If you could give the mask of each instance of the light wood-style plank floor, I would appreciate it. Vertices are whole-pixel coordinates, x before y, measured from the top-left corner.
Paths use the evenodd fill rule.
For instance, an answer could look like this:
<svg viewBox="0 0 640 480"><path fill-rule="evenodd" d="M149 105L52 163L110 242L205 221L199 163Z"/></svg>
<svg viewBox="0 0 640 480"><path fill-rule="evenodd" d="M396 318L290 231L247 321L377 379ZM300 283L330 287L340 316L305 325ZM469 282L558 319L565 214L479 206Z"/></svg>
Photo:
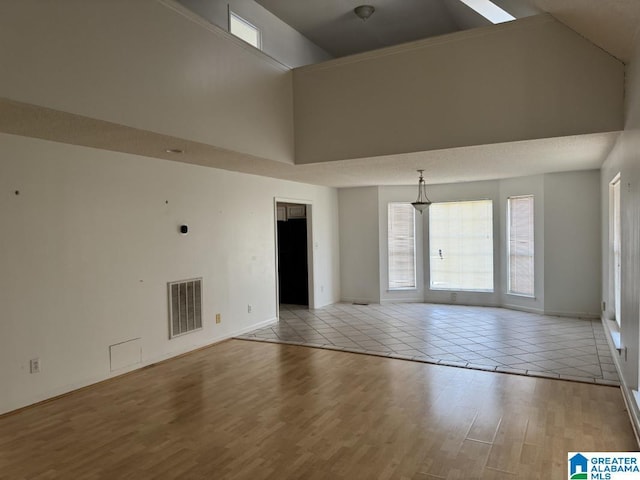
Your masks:
<svg viewBox="0 0 640 480"><path fill-rule="evenodd" d="M20 412L0 418L0 479L124 480L129 479L416 479L566 479L568 451L620 451L637 449L619 388L479 371L297 346L232 340L133 373Z"/></svg>

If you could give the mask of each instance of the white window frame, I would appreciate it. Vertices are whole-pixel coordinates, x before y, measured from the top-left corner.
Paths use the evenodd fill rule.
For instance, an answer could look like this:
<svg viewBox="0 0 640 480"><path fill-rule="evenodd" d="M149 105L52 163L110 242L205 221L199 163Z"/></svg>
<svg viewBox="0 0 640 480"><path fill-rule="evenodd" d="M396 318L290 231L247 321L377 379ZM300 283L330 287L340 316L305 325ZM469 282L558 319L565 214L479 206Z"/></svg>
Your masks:
<svg viewBox="0 0 640 480"><path fill-rule="evenodd" d="M507 236L506 240L507 246L507 294L531 298L535 298L535 198L533 194L528 195L510 196L507 200ZM512 243L511 235L512 231L511 202L513 200L523 199L527 198L531 200L531 236L530 241L532 245L532 253L531 257L532 267L532 292L522 292L514 290L511 283L512 275L511 247Z"/></svg>
<svg viewBox="0 0 640 480"><path fill-rule="evenodd" d="M231 34L242 40L246 43L260 50L262 49L262 33L260 29L255 25L250 22L230 9L228 11L228 29ZM243 37L234 32L232 26L234 20L242 24L250 29L255 31L256 35L256 44L255 44Z"/></svg>
<svg viewBox="0 0 640 480"><path fill-rule="evenodd" d="M621 255L622 251L621 238L621 176L619 172L609 184L610 208L610 237L611 259L613 270L613 276L612 280L614 309L615 319L619 327L621 326L621 280L622 276L621 267Z"/></svg>
<svg viewBox="0 0 640 480"><path fill-rule="evenodd" d="M388 280L387 282L389 291L398 291L417 290L417 258L416 217L415 210L411 203L405 202L389 202L387 208L387 260ZM396 279L392 279L392 264L391 260L392 250L392 243L391 220L392 218L391 211L394 206L402 206L408 210L410 209L411 213L413 237L413 285L397 286L396 283L400 283Z"/></svg>
<svg viewBox="0 0 640 480"><path fill-rule="evenodd" d="M434 285L434 267L433 262L437 257L431 249L434 248L433 241L433 227L431 210L429 216L429 272L429 289L433 291L475 292L480 293L493 293L495 290L495 255L494 228L493 201L490 199L478 199L474 200L467 200L435 203L431 205L430 210L435 206L442 204L459 204L479 202L488 202L490 206L491 216L491 223L490 227L491 237L491 288L465 288L457 286L440 286Z"/></svg>

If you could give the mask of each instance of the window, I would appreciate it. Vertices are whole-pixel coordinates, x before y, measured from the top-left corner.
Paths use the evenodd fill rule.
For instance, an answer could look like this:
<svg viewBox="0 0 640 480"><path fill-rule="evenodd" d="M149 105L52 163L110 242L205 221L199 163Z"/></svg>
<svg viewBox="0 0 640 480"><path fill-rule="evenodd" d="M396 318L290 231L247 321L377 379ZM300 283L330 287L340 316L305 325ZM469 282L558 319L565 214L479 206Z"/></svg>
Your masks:
<svg viewBox="0 0 640 480"><path fill-rule="evenodd" d="M435 203L430 206L429 215L430 271L430 288L436 290L493 291L493 237L492 200L458 202Z"/></svg>
<svg viewBox="0 0 640 480"><path fill-rule="evenodd" d="M415 213L414 207L409 203L389 203L388 208L388 261L389 279L388 284L390 290L407 289L416 289L416 283Z"/></svg>
<svg viewBox="0 0 640 480"><path fill-rule="evenodd" d="M260 30L252 24L233 12L229 10L229 32L253 46L260 49L261 45Z"/></svg>
<svg viewBox="0 0 640 480"><path fill-rule="evenodd" d="M516 19L513 16L489 0L460 0L475 11L494 24L508 22Z"/></svg>
<svg viewBox="0 0 640 480"><path fill-rule="evenodd" d="M616 321L620 327L621 321L621 220L620 209L621 207L620 176L619 172L610 184L610 228L610 239L612 252L613 272L614 309Z"/></svg>
<svg viewBox="0 0 640 480"><path fill-rule="evenodd" d="M529 296L534 296L534 199L533 195L508 197L507 208L508 266L508 293Z"/></svg>

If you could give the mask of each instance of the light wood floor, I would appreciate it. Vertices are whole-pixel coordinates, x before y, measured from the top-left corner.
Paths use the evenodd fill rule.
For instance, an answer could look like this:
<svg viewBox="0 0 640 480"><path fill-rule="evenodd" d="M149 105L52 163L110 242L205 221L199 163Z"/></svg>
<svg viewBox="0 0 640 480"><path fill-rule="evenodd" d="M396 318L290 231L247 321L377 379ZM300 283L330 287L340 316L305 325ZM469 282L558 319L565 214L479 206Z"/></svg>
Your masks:
<svg viewBox="0 0 640 480"><path fill-rule="evenodd" d="M134 373L0 419L0 479L122 480L127 479L417 479L566 479L568 451L620 451L637 449L619 388L479 371L304 347L233 340Z"/></svg>

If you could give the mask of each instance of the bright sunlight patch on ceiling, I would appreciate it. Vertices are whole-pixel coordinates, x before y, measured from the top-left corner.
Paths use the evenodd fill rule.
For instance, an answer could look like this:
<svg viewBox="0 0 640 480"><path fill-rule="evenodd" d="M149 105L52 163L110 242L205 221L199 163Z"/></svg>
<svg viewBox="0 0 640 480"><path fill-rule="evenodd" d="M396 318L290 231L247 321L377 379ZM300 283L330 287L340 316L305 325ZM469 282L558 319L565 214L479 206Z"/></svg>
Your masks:
<svg viewBox="0 0 640 480"><path fill-rule="evenodd" d="M461 0L461 1L488 20L495 24L515 20L515 18L507 12L490 1L488 0Z"/></svg>

